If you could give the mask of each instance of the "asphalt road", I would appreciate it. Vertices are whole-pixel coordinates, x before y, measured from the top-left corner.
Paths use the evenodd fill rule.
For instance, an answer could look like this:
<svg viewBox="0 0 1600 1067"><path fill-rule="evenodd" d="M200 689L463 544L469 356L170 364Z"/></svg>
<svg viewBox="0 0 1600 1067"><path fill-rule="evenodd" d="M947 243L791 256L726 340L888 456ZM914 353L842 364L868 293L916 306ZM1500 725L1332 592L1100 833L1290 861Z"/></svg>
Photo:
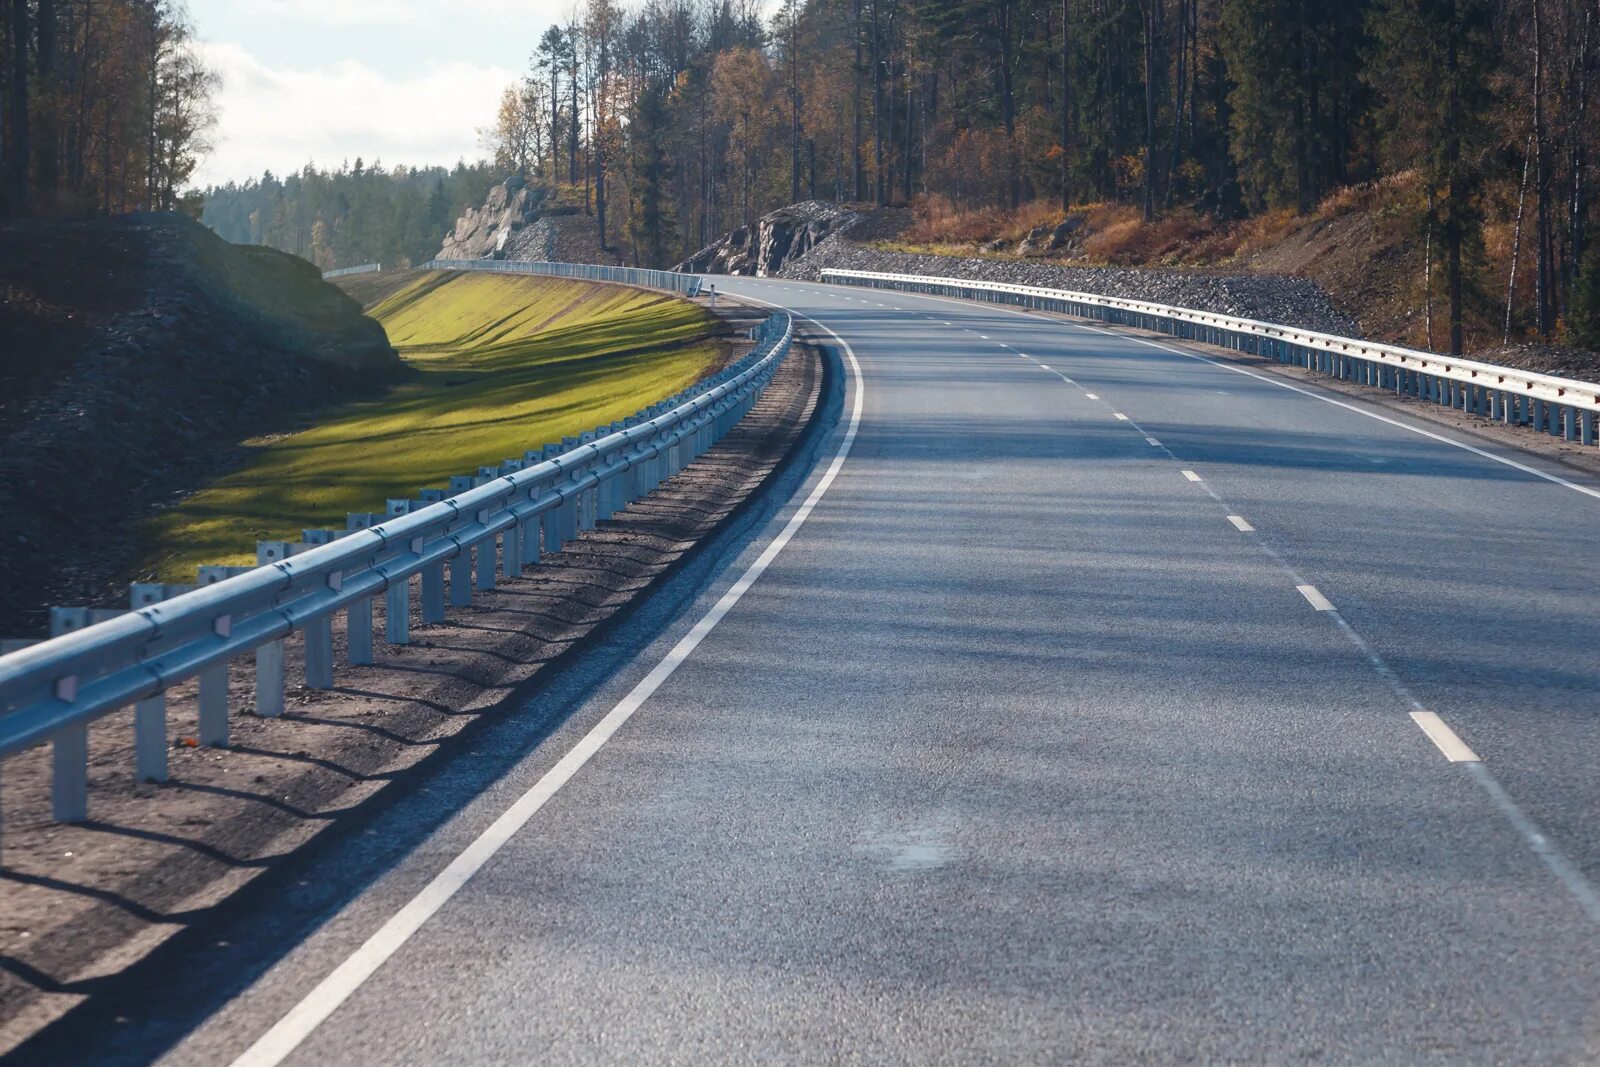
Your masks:
<svg viewBox="0 0 1600 1067"><path fill-rule="evenodd" d="M1425 434L1403 417L1102 332L976 304L770 281L718 279L719 289L791 307L837 333L848 385L842 419L788 508L707 578L698 597L555 734L169 1055L182 1063L250 1063L951 1062L1579 1063L1600 1060L1600 783L1600 666L1594 610L1600 499Z"/></svg>

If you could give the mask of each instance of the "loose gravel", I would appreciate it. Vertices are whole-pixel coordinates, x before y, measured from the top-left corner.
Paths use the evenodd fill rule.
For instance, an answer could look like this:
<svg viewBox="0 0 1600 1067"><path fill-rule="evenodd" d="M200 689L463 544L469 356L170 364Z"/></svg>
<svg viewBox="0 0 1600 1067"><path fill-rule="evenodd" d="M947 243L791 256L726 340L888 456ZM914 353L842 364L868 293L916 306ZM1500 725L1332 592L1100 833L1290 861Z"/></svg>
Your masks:
<svg viewBox="0 0 1600 1067"><path fill-rule="evenodd" d="M843 233L830 236L806 255L786 265L778 275L799 280L818 280L822 269L845 269L953 277L1055 288L1120 298L1139 299L1190 309L1237 316L1356 338L1363 336L1356 321L1336 309L1327 293L1311 280L1286 276L1219 274L1167 269L1078 267L1031 260L959 257L891 252L869 248L851 241Z"/></svg>

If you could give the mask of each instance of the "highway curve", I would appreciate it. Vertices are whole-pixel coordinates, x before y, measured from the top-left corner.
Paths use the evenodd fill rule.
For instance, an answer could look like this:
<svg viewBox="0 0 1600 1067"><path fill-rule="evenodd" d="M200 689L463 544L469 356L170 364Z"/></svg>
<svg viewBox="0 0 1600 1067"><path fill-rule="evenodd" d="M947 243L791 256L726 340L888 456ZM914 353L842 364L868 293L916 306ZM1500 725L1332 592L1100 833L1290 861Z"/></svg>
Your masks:
<svg viewBox="0 0 1600 1067"><path fill-rule="evenodd" d="M1600 857L1595 600L1600 495L1580 475L1374 407L1132 338L985 305L787 282L724 278L718 290L794 308L837 352L846 387L840 419L789 505L712 570L689 605L543 744L169 1055L174 1063L834 1062L1591 1062L1600 1056Z"/></svg>

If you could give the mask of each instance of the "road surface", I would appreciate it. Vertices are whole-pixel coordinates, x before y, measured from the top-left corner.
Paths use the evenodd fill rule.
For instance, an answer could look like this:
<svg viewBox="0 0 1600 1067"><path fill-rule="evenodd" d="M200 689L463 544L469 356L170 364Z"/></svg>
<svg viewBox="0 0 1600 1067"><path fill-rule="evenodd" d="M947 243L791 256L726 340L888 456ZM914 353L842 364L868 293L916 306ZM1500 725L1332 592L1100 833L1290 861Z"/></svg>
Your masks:
<svg viewBox="0 0 1600 1067"><path fill-rule="evenodd" d="M1600 499L1589 482L1527 458L1362 404L1058 319L950 300L729 277L717 289L793 308L831 336L846 383L840 419L789 506L710 575L697 598L547 741L169 1054L170 1063L1029 1062L1591 1062L1600 1057L1599 682L1594 605Z"/></svg>

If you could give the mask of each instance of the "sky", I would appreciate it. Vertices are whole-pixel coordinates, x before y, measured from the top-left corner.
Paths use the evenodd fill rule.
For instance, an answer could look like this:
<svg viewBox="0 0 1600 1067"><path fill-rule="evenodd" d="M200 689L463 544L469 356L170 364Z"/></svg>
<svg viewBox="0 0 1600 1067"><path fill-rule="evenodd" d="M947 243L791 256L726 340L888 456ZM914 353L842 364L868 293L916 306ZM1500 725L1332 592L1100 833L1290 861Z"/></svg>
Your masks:
<svg viewBox="0 0 1600 1067"><path fill-rule="evenodd" d="M573 0L187 0L203 56L222 79L213 150L194 179L202 185L296 171L309 161L330 169L359 157L370 162L449 165L480 156L477 129L491 124L501 91L525 70L536 41L550 23L564 20Z"/></svg>

